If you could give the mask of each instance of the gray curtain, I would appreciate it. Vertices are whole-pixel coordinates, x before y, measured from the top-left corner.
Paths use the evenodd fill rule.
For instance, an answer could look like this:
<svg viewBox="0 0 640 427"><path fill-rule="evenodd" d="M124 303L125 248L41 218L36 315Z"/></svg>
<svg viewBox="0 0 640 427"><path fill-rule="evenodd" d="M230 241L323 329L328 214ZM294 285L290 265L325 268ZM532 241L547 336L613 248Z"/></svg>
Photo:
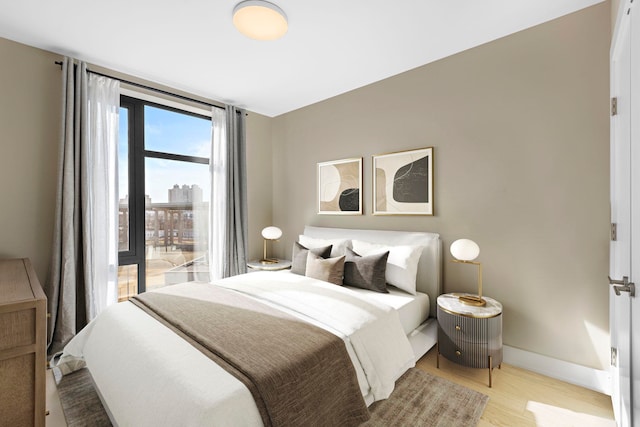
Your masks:
<svg viewBox="0 0 640 427"><path fill-rule="evenodd" d="M50 315L48 329L49 353L59 352L70 339L104 308L117 300L117 137L119 106L119 82L105 77L88 74L86 64L81 62L75 66L72 59L65 57L62 66L62 120L58 166L57 194L52 253L49 272L45 285Z"/></svg>
<svg viewBox="0 0 640 427"><path fill-rule="evenodd" d="M224 247L229 251L225 257L226 261L223 271L224 277L231 276L247 272L246 258L247 240L247 196L245 119L245 111L232 106L226 105L227 134L229 145L228 154L229 158L227 174L229 193L229 199L227 205L227 216L228 220L226 238Z"/></svg>
<svg viewBox="0 0 640 427"><path fill-rule="evenodd" d="M225 110L214 107L212 113L212 125L211 186L209 249L209 271L211 280L246 273L247 223L247 196L245 122L245 112L227 104Z"/></svg>
<svg viewBox="0 0 640 427"><path fill-rule="evenodd" d="M74 67L73 59L64 58L62 68L62 124L58 162L57 192L52 254L49 273L45 285L45 292L47 296L49 313L48 338L49 352L54 353L61 350L64 346L87 322L84 300L85 296L84 267L81 237L80 158L80 139L86 124L84 120L86 113L88 77L85 63L81 63Z"/></svg>

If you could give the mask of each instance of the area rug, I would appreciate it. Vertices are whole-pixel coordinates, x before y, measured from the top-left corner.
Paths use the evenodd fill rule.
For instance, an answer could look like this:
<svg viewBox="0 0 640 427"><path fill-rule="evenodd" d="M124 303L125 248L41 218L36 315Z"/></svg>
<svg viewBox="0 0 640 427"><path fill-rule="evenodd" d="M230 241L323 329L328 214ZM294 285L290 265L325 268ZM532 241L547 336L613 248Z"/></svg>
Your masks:
<svg viewBox="0 0 640 427"><path fill-rule="evenodd" d="M476 427L489 400L488 396L416 368L411 368L397 382L394 390L389 399L376 402L370 406L371 419L362 426L369 427L404 426L439 427Z"/></svg>
<svg viewBox="0 0 640 427"><path fill-rule="evenodd" d="M472 427L477 425L489 398L483 394L413 367L401 377L396 384L396 388L389 399L374 403L370 408L372 418L361 427L415 426L432 427ZM58 379L58 390L63 410L69 427L91 426L96 427L111 426L109 419L94 388L90 373L84 369Z"/></svg>
<svg viewBox="0 0 640 427"><path fill-rule="evenodd" d="M82 369L67 375L61 377L58 370L54 368L54 377L56 381L61 404L68 427L108 427L112 425L108 416L94 387L90 372L86 369Z"/></svg>

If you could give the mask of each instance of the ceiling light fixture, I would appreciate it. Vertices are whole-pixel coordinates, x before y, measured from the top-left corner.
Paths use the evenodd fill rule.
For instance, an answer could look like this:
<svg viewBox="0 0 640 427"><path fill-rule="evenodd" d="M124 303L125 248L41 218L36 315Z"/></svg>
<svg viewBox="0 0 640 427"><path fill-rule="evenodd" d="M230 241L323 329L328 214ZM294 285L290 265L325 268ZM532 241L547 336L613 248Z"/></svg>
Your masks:
<svg viewBox="0 0 640 427"><path fill-rule="evenodd" d="M261 0L247 0L241 2L235 6L233 13L233 24L241 33L250 38L257 40L275 40L281 37L287 32L288 28L287 18L283 10L271 3Z"/></svg>

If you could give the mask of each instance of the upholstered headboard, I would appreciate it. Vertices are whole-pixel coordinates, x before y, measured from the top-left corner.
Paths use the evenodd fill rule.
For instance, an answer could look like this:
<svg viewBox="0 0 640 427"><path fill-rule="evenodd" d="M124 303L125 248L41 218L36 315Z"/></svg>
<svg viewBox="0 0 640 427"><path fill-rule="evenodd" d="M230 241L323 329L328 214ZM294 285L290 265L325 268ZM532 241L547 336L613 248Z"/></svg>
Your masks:
<svg viewBox="0 0 640 427"><path fill-rule="evenodd" d="M419 245L424 247L418 266L416 285L418 291L428 294L430 298L430 315L435 317L437 296L442 293L442 262L441 258L442 246L438 233L421 232L353 229L319 227L306 225L303 234L313 238L326 239L345 239L358 240L389 245Z"/></svg>

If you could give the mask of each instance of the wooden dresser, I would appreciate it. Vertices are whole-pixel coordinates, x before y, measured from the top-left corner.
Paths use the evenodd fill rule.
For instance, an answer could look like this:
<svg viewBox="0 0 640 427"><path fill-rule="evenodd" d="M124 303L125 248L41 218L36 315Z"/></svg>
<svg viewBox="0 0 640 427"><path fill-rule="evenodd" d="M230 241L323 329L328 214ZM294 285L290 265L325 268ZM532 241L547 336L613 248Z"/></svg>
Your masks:
<svg viewBox="0 0 640 427"><path fill-rule="evenodd" d="M0 425L16 427L29 426L45 427L45 418L46 332L46 297L28 259L0 259Z"/></svg>

